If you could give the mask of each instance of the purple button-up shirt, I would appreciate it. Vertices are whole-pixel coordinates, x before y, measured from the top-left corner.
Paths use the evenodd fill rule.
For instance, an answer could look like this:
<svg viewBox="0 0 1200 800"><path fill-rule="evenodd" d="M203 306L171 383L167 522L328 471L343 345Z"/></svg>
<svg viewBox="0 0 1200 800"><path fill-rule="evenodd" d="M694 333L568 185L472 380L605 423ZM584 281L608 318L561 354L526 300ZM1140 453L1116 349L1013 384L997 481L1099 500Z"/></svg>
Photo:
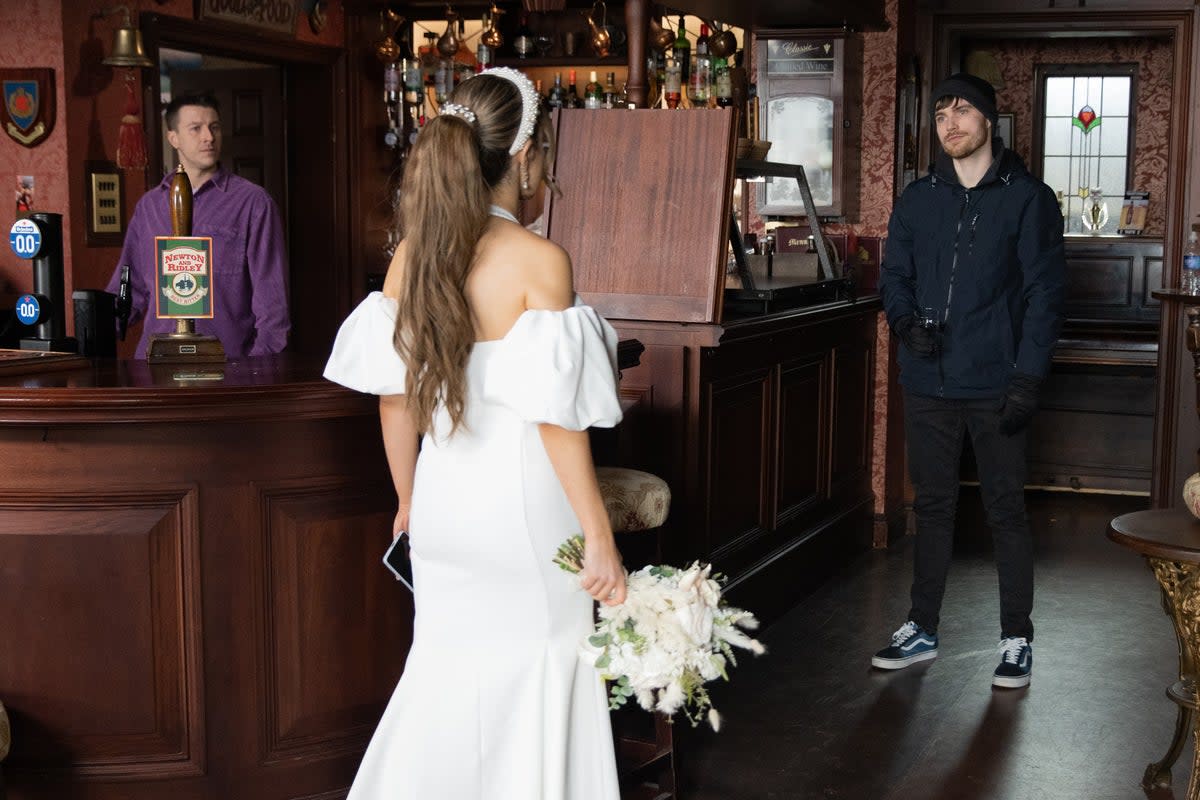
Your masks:
<svg viewBox="0 0 1200 800"><path fill-rule="evenodd" d="M287 265L281 216L275 203L263 188L221 168L193 194L193 235L212 237L214 319L196 319L196 332L219 337L229 358L277 353L285 348L290 325L287 294ZM120 260L106 290L116 295L119 287L120 265L131 265L131 325L145 317L145 323L135 356L144 359L150 335L174 332L175 320L155 317L156 266L155 261L155 237L172 235L169 205L169 189L173 175L169 173L159 185L145 194L138 203L126 234Z"/></svg>

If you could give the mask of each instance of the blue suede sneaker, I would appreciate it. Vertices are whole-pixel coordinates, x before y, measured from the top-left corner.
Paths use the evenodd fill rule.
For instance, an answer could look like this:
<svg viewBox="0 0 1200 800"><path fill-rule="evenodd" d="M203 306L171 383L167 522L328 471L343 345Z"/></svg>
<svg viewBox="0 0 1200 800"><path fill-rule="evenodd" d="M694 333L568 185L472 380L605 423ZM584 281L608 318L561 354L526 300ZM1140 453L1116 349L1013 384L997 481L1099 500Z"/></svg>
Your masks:
<svg viewBox="0 0 1200 800"><path fill-rule="evenodd" d="M917 662L933 659L937 656L938 636L927 632L911 621L907 621L892 636L891 645L877 652L872 659L872 666L882 669L901 669Z"/></svg>
<svg viewBox="0 0 1200 800"><path fill-rule="evenodd" d="M1010 637L1002 640L999 647L1001 658L1000 664L994 672L992 686L1007 688L1021 688L1029 685L1031 680L1032 658L1032 648L1025 637Z"/></svg>

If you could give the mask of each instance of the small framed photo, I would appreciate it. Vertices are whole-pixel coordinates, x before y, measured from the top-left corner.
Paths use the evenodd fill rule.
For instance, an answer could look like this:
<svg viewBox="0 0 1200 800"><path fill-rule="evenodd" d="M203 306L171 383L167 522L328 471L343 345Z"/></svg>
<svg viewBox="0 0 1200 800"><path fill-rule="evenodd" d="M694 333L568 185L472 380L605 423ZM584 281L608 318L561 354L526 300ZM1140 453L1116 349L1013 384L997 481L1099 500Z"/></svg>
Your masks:
<svg viewBox="0 0 1200 800"><path fill-rule="evenodd" d="M1015 114L1010 112L1008 113L999 113L996 128L995 135L1002 139L1005 147L1009 149L1015 149L1014 131L1015 127Z"/></svg>

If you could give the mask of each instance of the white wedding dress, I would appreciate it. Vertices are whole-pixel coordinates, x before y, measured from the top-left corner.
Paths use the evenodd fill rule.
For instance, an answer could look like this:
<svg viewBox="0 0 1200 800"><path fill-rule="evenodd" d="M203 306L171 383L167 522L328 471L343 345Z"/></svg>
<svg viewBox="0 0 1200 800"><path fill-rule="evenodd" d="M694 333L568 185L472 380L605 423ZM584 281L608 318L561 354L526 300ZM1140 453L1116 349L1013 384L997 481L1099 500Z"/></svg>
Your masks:
<svg viewBox="0 0 1200 800"><path fill-rule="evenodd" d="M416 612L413 644L403 673L363 759L347 800L618 800L619 796L605 687L593 668L580 660L577 648L593 629L593 600L552 561L557 546L581 530L543 447L536 423L553 423L572 430L615 425L621 417L616 390L616 333L592 308L580 305L563 311L527 310L503 339L476 343L468 362L465 426L448 438L449 416L440 409L418 457L410 524ZM367 297L342 325L324 376L353 389L376 394L404 393L405 366L392 347L395 302L377 292Z"/></svg>

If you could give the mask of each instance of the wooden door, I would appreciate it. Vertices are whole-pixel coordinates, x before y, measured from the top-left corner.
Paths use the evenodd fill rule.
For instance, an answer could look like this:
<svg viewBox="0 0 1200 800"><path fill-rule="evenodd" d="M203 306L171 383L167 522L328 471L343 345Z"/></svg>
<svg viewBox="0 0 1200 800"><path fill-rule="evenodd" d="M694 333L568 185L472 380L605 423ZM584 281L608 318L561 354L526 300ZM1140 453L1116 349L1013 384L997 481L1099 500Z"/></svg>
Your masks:
<svg viewBox="0 0 1200 800"><path fill-rule="evenodd" d="M282 107L282 76L280 68L266 65L260 68L181 70L171 72L171 89L173 97L188 93L211 93L219 102L222 128L222 162L231 172L265 187L287 219L287 192L284 178L286 153ZM163 162L173 170L177 163L177 156L168 144Z"/></svg>

